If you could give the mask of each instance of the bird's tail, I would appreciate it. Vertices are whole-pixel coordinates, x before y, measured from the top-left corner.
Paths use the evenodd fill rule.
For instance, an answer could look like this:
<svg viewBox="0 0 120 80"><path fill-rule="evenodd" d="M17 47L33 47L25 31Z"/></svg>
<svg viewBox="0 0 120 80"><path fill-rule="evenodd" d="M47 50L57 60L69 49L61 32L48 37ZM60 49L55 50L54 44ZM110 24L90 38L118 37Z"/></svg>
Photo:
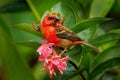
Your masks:
<svg viewBox="0 0 120 80"><path fill-rule="evenodd" d="M99 52L98 48L94 45L88 42L84 42L83 40L82 44L86 45L94 49L96 54L100 53Z"/></svg>

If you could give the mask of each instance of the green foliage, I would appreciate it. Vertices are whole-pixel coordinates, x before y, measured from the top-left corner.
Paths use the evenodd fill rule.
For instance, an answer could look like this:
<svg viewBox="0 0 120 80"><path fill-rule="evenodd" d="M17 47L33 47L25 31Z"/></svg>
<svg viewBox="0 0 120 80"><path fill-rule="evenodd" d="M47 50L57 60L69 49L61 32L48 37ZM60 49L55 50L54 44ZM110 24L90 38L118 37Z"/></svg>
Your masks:
<svg viewBox="0 0 120 80"><path fill-rule="evenodd" d="M14 43L10 36L10 32L8 35L6 31L4 31L6 30L2 28L2 26L1 24L0 30L0 34L2 34L0 38L0 50L1 48L0 58L2 59L3 65L4 66L3 69L5 69L6 77L7 80L25 80L23 79L28 80L34 80L34 78L29 67L28 66L21 56L17 50L15 46L15 41Z"/></svg>
<svg viewBox="0 0 120 80"><path fill-rule="evenodd" d="M120 39L120 35L116 33L109 33L102 35L96 38L91 41L92 42L98 46L101 46L112 41L114 41Z"/></svg>
<svg viewBox="0 0 120 80"><path fill-rule="evenodd" d="M22 30L35 35L39 37L39 36L42 37L42 34L40 32L32 30L32 24L28 24L22 23L23 24L19 24L14 27L21 30Z"/></svg>
<svg viewBox="0 0 120 80"><path fill-rule="evenodd" d="M83 20L81 21L76 24L72 27L72 30L77 33L88 28L93 27L98 27L95 25L100 24L108 20L109 19L101 18L91 18L93 19Z"/></svg>
<svg viewBox="0 0 120 80"><path fill-rule="evenodd" d="M24 0L20 1L14 0L7 0L9 1L4 1L0 3L0 70L1 68L0 75L0 80L13 80L49 80L48 74L45 71L44 73L39 70L43 67L43 63L38 63L37 58L39 57L36 53L37 48L40 46L42 38L44 40L43 36L39 30L39 32L35 31L32 30L32 22L34 21L37 23L42 20L42 19L46 13L47 12L54 12L58 13L64 17L65 18L64 25L78 34L78 36L84 40L89 42L97 46L100 52L99 52L97 56L96 56L94 51L89 47L83 45L79 45L72 47L68 50L67 51L65 55L69 55L70 59L67 63L67 70L65 70L63 75L58 74L52 79L59 80L106 80L103 78L107 75L111 74L114 80L119 80L120 76L120 72L116 72L120 68L116 68L115 72L118 74L116 75L112 74L112 72L113 67L118 66L120 65L120 53L119 55L120 49L120 29L119 22L120 20L117 20L116 17L117 15L119 18L120 11L114 11L117 10L115 9L120 10L120 6L117 2L120 0L34 0ZM107 71L110 71L111 73L108 74ZM111 19L115 17L115 19Z"/></svg>
<svg viewBox="0 0 120 80"><path fill-rule="evenodd" d="M90 74L88 78L89 80L93 80L93 78L94 78L99 74L103 72L104 72L110 68L111 68L117 65L120 65L119 61L120 59L120 58L114 58L109 60L108 60L105 62L104 62L95 68Z"/></svg>
<svg viewBox="0 0 120 80"><path fill-rule="evenodd" d="M115 0L93 0L92 5L91 3L90 13L90 17L102 17L106 16L106 15L110 9L113 4Z"/></svg>

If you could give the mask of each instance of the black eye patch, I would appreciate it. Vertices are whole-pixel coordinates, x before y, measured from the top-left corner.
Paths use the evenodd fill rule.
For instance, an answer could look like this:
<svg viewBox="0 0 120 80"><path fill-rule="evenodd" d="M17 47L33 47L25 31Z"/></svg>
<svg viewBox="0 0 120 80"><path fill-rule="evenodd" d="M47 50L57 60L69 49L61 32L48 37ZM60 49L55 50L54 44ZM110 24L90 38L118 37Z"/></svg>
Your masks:
<svg viewBox="0 0 120 80"><path fill-rule="evenodd" d="M56 18L52 17L48 17L48 20L54 20Z"/></svg>

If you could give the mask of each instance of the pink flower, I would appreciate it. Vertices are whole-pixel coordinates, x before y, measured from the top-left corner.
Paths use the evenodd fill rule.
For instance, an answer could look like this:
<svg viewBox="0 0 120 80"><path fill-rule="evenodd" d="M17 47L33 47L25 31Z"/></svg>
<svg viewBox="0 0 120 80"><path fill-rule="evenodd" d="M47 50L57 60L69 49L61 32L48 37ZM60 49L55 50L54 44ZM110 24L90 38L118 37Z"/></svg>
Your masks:
<svg viewBox="0 0 120 80"><path fill-rule="evenodd" d="M55 51L54 48L51 47L55 44L53 43L47 43L43 40L42 39L42 44L37 50L37 52L41 55L39 57L39 61L44 61L42 60L46 61L44 63L44 68L41 70L46 71L50 72L49 73L50 78L52 78L53 75L56 75L55 71L56 69L61 73L59 74L63 74L63 71L66 70L66 65L67 67L66 61L70 58L67 56L63 58L62 59L60 54L59 56Z"/></svg>
<svg viewBox="0 0 120 80"><path fill-rule="evenodd" d="M52 58L52 63L56 66L60 73L61 74L63 74L63 70L66 70L66 62L69 58L69 56L67 56L63 58L60 57L62 56L56 56Z"/></svg>
<svg viewBox="0 0 120 80"><path fill-rule="evenodd" d="M53 47L54 43L48 43L48 44L44 42L46 41L42 40L42 46L40 46L37 50L37 51L41 56L39 58L40 61L47 59L50 55L51 57L52 51L52 45Z"/></svg>
<svg viewBox="0 0 120 80"><path fill-rule="evenodd" d="M52 78L52 75L56 75L55 70L56 69L58 69L61 75L62 73L63 75L63 71L66 70L66 65L67 67L66 61L70 58L67 56L63 58L60 57L62 56L52 56L51 59L45 61L44 66L45 67L41 70L48 71L49 73L50 78Z"/></svg>

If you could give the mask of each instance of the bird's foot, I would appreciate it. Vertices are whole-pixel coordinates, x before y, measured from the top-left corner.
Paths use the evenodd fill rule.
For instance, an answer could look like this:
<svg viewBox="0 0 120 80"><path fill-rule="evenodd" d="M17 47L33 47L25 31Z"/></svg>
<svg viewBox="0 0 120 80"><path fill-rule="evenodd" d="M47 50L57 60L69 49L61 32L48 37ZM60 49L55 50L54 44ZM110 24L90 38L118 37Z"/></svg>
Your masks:
<svg viewBox="0 0 120 80"><path fill-rule="evenodd" d="M40 24L40 20L37 26L33 21L32 26L32 30L37 31L41 31L40 26L41 28Z"/></svg>
<svg viewBox="0 0 120 80"><path fill-rule="evenodd" d="M59 54L61 55L67 51L67 48L66 48Z"/></svg>

